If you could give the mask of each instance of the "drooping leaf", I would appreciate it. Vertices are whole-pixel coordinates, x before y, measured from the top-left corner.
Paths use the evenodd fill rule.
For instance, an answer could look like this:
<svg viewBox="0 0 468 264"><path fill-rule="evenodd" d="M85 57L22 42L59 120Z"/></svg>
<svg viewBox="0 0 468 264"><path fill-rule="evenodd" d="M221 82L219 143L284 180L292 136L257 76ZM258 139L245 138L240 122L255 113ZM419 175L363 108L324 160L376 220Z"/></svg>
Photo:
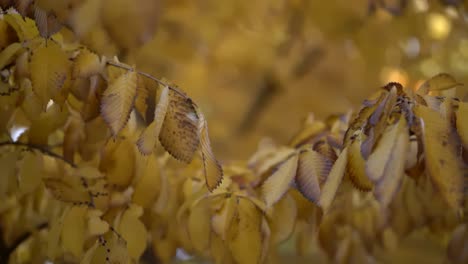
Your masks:
<svg viewBox="0 0 468 264"><path fill-rule="evenodd" d="M170 92L168 87L164 87L161 93L158 103L155 108L154 119L149 126L144 129L139 138L137 144L139 149L142 154L147 155L153 152L156 142L160 134L163 125L169 105L170 100L169 95Z"/></svg>
<svg viewBox="0 0 468 264"><path fill-rule="evenodd" d="M9 12L3 16L3 18L15 31L20 41L21 42L22 42L36 38L39 34L39 32L34 21L35 20L33 20L29 18L23 18L20 14L12 12Z"/></svg>
<svg viewBox="0 0 468 264"><path fill-rule="evenodd" d="M132 197L133 202L140 205L145 208L150 207L154 202L159 194L161 186L161 179L160 170L157 159L154 155L149 156L145 167L140 177L134 186L133 199Z"/></svg>
<svg viewBox="0 0 468 264"><path fill-rule="evenodd" d="M290 185L294 178L296 174L298 162L298 155L294 155L278 166L280 167L267 179L266 179L261 188L262 195L267 207L274 205L287 191L290 187Z"/></svg>
<svg viewBox="0 0 468 264"><path fill-rule="evenodd" d="M128 71L112 81L104 92L101 104L101 114L103 118L109 126L114 137L116 137L121 130L125 127L130 116L136 94L137 82L137 73L134 71Z"/></svg>
<svg viewBox="0 0 468 264"><path fill-rule="evenodd" d="M175 158L186 163L190 163L200 143L198 131L199 117L198 117L192 100L174 88L169 88L169 104L159 136L159 139L163 147Z"/></svg>
<svg viewBox="0 0 468 264"><path fill-rule="evenodd" d="M40 35L44 38L49 38L56 33L62 28L62 24L57 17L54 11L53 10L47 11L41 8L36 5L34 8L34 18L36 22Z"/></svg>
<svg viewBox="0 0 468 264"><path fill-rule="evenodd" d="M208 204L206 200L197 204L191 208L191 212L188 218L188 226L189 236L193 246L198 252L202 253L208 250L210 244L211 222L211 215L209 209Z"/></svg>
<svg viewBox="0 0 468 264"><path fill-rule="evenodd" d="M335 197L336 193L345 173L346 165L348 161L348 147L345 147L334 164L322 188L321 195L318 203L322 208L324 212L328 211Z"/></svg>
<svg viewBox="0 0 468 264"><path fill-rule="evenodd" d="M75 62L73 68L73 77L76 78L78 77L83 78L87 78L100 73L103 71L103 65L100 61L98 55L92 52L87 49L82 49L79 53L75 59Z"/></svg>
<svg viewBox="0 0 468 264"><path fill-rule="evenodd" d="M84 245L86 232L85 231L86 223L85 223L87 211L87 207L73 206L64 217L62 230L61 237L62 244L65 250L73 254L77 258L81 256L83 252Z"/></svg>
<svg viewBox="0 0 468 264"><path fill-rule="evenodd" d="M460 161L457 155L456 143L452 134L450 125L450 121L439 113L425 106L419 105L415 109L415 114L422 119L423 127L423 138L425 158L427 171L442 196L451 208L456 210L460 209L463 197L464 180Z"/></svg>
<svg viewBox="0 0 468 264"><path fill-rule="evenodd" d="M140 218L143 213L143 211L141 207L135 205L131 205L130 208L125 211L122 216L120 222L118 229L119 233L125 241L128 251L129 256L138 261L141 256L146 248L147 244L147 230L145 226L139 218Z"/></svg>
<svg viewBox="0 0 468 264"><path fill-rule="evenodd" d="M201 149L202 161L203 159L204 172L207 186L210 191L214 190L221 182L223 177L223 171L221 166L216 158L215 158L212 150L208 133L208 128L207 123L203 115L204 114L199 113L199 130Z"/></svg>

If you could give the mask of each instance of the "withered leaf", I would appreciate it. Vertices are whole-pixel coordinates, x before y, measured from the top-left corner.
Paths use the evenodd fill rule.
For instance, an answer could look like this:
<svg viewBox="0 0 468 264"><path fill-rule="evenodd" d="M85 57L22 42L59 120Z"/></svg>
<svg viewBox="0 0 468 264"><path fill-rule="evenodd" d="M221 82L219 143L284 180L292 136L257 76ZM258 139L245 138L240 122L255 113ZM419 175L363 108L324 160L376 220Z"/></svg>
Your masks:
<svg viewBox="0 0 468 264"><path fill-rule="evenodd" d="M190 163L194 155L198 148L200 141L198 131L199 117L198 117L192 100L186 96L180 91L170 87L169 90L169 104L159 136L159 139L163 147L175 158L186 163Z"/></svg>
<svg viewBox="0 0 468 264"><path fill-rule="evenodd" d="M41 8L36 5L34 8L34 18L36 22L40 35L44 38L49 38L53 35L61 30L62 26L62 24L57 17L54 11L53 10L47 11Z"/></svg>
<svg viewBox="0 0 468 264"><path fill-rule="evenodd" d="M325 180L329 173L333 164L331 160L328 159L324 156L317 152L312 150L307 150L309 151L304 151L299 154L299 161L297 171L296 180L296 184L298 189L306 198L315 203L318 203L320 196L321 192L320 188L321 184Z"/></svg>
<svg viewBox="0 0 468 264"><path fill-rule="evenodd" d="M124 128L130 116L136 94L137 74L135 71L128 71L121 75L111 82L104 92L101 104L101 115L111 130L113 136L116 137L120 131Z"/></svg>

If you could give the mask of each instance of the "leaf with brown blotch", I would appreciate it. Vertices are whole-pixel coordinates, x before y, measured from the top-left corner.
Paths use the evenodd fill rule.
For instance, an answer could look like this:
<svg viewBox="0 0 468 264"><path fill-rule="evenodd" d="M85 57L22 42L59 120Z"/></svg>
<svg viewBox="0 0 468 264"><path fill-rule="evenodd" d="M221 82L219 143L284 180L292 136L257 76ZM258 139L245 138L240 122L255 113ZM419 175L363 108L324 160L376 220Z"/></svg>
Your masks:
<svg viewBox="0 0 468 264"><path fill-rule="evenodd" d="M263 214L249 199L239 199L238 201L237 211L234 215L230 225L227 230L226 238L228 247L237 263L250 264L254 264L261 263L263 243L262 234L262 224Z"/></svg>
<svg viewBox="0 0 468 264"><path fill-rule="evenodd" d="M159 140L164 149L172 155L176 159L189 164L198 148L200 141L198 131L199 118L197 115L194 104L191 99L175 88L169 87L169 104L159 136Z"/></svg>
<svg viewBox="0 0 468 264"><path fill-rule="evenodd" d="M314 203L318 203L320 196L321 192L320 187L321 185L328 175L331 169L333 162L314 150L308 150L300 153L299 158L296 179L296 185L301 194Z"/></svg>
<svg viewBox="0 0 468 264"><path fill-rule="evenodd" d="M209 190L212 191L220 184L223 178L223 170L220 164L214 155L212 150L208 133L208 128L207 123L202 113L199 111L199 133L200 137L201 153L203 162L206 184Z"/></svg>
<svg viewBox="0 0 468 264"><path fill-rule="evenodd" d="M139 149L142 154L147 155L151 154L153 151L160 133L169 105L170 100L169 95L170 92L168 87L164 87L161 93L160 98L156 106L154 115L154 119L150 125L144 129L139 138L137 144Z"/></svg>
<svg viewBox="0 0 468 264"><path fill-rule="evenodd" d="M397 128L397 136L393 147L386 163L382 165L385 169L381 178L377 181L375 189L375 195L385 209L389 205L396 193L401 183L404 173L406 160L409 149L409 137L408 130L405 118L401 117L399 122L396 124Z"/></svg>
<svg viewBox="0 0 468 264"><path fill-rule="evenodd" d="M346 165L348 161L348 147L345 147L334 164L323 186L322 185L322 190L320 198L318 203L324 212L328 211L335 197L336 193L345 173Z"/></svg>
<svg viewBox="0 0 468 264"><path fill-rule="evenodd" d="M67 55L57 43L51 41L35 50L32 55L30 65L31 79L34 93L39 97L44 110L49 100L59 94L69 76L70 63Z"/></svg>
<svg viewBox="0 0 468 264"><path fill-rule="evenodd" d="M387 127L377 144L376 148L374 150L369 156L366 163L366 171L368 176L370 180L375 182L379 180L383 176L386 164L390 157L392 150L397 138L398 134L398 124L394 124L394 125Z"/></svg>
<svg viewBox="0 0 468 264"><path fill-rule="evenodd" d="M56 199L61 201L78 205L84 204L89 205L92 201L90 193L86 189L81 186L77 186L76 184L69 182L64 181L66 180L55 178L45 178L43 180L46 187Z"/></svg>
<svg viewBox="0 0 468 264"><path fill-rule="evenodd" d="M298 162L298 155L296 154L291 157L282 163L279 167L270 177L266 179L261 188L262 195L267 207L270 207L276 203L287 191L290 187L290 185L294 178L296 174Z"/></svg>
<svg viewBox="0 0 468 264"><path fill-rule="evenodd" d="M454 77L446 73L440 73L432 77L425 82L418 88L417 93L422 94L426 94L431 91L441 91L450 89L459 86L463 85L463 84L456 81Z"/></svg>
<svg viewBox="0 0 468 264"><path fill-rule="evenodd" d="M456 125L458 134L463 144L465 149L468 151L468 103L464 102L459 102L459 106L457 111L456 112Z"/></svg>
<svg viewBox="0 0 468 264"><path fill-rule="evenodd" d="M360 136L354 140L352 142L349 146L348 157L348 161L346 169L346 173L355 187L362 191L371 191L373 187L373 184L368 177L366 171L366 164L361 152L361 141L362 143Z"/></svg>
<svg viewBox="0 0 468 264"><path fill-rule="evenodd" d="M457 154L457 149L455 140L452 135L450 121L439 113L427 107L420 105L416 105L415 110L416 116L422 119L423 139L425 158L425 163L427 171L432 180L444 199L452 209L460 209L463 198L464 184L464 179L460 160Z"/></svg>
<svg viewBox="0 0 468 264"><path fill-rule="evenodd" d="M36 5L34 8L34 18L36 22L40 35L44 38L49 38L53 35L61 30L62 26L62 24L57 17L54 11L53 10L47 11L44 10Z"/></svg>
<svg viewBox="0 0 468 264"><path fill-rule="evenodd" d="M124 128L130 116L136 94L137 74L135 71L129 71L117 77L114 81L112 81L104 92L100 108L102 117L110 128L113 136L116 137L120 131Z"/></svg>

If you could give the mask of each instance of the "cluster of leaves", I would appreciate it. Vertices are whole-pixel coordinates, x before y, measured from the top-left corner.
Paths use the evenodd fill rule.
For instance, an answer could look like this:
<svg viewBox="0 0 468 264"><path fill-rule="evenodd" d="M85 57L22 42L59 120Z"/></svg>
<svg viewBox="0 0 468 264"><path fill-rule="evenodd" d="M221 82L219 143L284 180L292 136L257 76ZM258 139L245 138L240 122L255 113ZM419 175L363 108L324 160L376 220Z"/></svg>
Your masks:
<svg viewBox="0 0 468 264"><path fill-rule="evenodd" d="M319 121L310 116L288 146L281 146L267 140L262 142L257 152L246 162L225 163L223 170L211 151L206 120L197 105L177 87L120 62L102 57L75 42L66 34L49 27L50 12L35 17L38 23L11 10L0 18L1 48L0 57L1 79L0 115L1 151L0 197L6 201L0 208L0 223L4 242L9 249L11 263L42 262L46 260L76 263L137 263L145 250L150 249L163 263L171 262L178 248L218 263L274 263L279 261L277 249L281 243L295 235L297 252L304 255L317 234L322 251L335 261L364 263L377 257L379 248L391 249L413 230L429 227L435 233L449 233L456 228L448 247L449 259L459 263L467 262L463 247L467 244L466 199L468 128L468 104L457 99L456 88L459 84L446 74L436 75L415 92L392 82L365 103L361 110L354 115L331 116L327 121ZM170 156L190 165L182 166ZM197 150L201 159L193 159Z"/></svg>

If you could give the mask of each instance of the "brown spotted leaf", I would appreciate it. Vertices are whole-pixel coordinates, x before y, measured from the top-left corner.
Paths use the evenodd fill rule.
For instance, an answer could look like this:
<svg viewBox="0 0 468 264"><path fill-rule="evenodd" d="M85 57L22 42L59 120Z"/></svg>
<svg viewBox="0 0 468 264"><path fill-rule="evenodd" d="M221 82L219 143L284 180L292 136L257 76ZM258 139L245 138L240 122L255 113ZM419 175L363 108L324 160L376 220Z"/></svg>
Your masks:
<svg viewBox="0 0 468 264"><path fill-rule="evenodd" d="M137 77L137 73L133 71L128 71L121 75L111 82L103 94L101 105L101 115L111 130L113 136L116 137L120 131L124 128L129 118L133 105L136 94Z"/></svg>
<svg viewBox="0 0 468 264"><path fill-rule="evenodd" d="M139 149L142 154L147 155L152 153L161 130L169 105L170 100L169 95L170 91L168 87L164 87L161 93L160 98L156 106L154 115L154 119L150 125L144 129L138 140L137 144Z"/></svg>
<svg viewBox="0 0 468 264"><path fill-rule="evenodd" d="M169 104L159 136L160 144L175 158L186 163L190 163L200 143L198 131L199 117L198 117L192 100L185 95L180 91L170 87L169 94Z"/></svg>
<svg viewBox="0 0 468 264"><path fill-rule="evenodd" d="M455 209L459 209L462 204L464 183L461 162L458 157L456 143L451 132L450 121L439 113L425 106L419 105L415 109L416 116L422 119L423 138L425 158L427 171L435 185L449 206Z"/></svg>
<svg viewBox="0 0 468 264"><path fill-rule="evenodd" d="M278 169L268 178L265 181L261 187L262 195L267 207L274 205L287 191L290 187L290 185L294 178L296 174L298 161L298 155L294 155L288 159L280 165Z"/></svg>
<svg viewBox="0 0 468 264"><path fill-rule="evenodd" d="M200 120L199 127L199 131L201 147L201 153L203 162L204 170L205 177L207 186L210 191L214 190L221 182L223 177L223 171L221 165L215 157L212 150L208 133L208 128L207 123L203 115L204 114L199 113Z"/></svg>

